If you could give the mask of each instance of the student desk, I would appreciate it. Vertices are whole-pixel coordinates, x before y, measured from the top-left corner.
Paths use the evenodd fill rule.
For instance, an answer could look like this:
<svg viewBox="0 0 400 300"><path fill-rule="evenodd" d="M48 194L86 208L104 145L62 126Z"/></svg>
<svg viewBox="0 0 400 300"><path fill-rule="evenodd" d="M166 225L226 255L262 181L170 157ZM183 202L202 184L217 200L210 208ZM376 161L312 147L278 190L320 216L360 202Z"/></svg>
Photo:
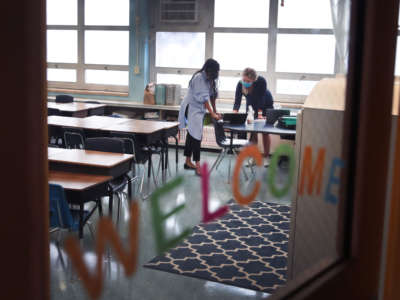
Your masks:
<svg viewBox="0 0 400 300"><path fill-rule="evenodd" d="M139 143L146 145L151 145L161 141L162 150L161 161L162 167L163 181L165 181L165 171L168 166L168 137L174 137L176 141L176 166L178 169L178 139L175 137L178 133L179 122L169 122L144 120L140 120L130 119L129 121L112 126L107 126L106 129L112 132L128 134L135 134L138 138ZM148 175L150 178L150 169Z"/></svg>
<svg viewBox="0 0 400 300"><path fill-rule="evenodd" d="M104 116L92 116L83 118L60 116L48 116L48 125L55 127L63 127L78 128L88 130L101 130L109 126L115 126L121 123L125 122L130 119L116 118Z"/></svg>
<svg viewBox="0 0 400 300"><path fill-rule="evenodd" d="M228 129L232 132L245 132L256 133L273 134L280 135L295 136L296 134L296 130L284 129L279 128L272 126L274 125L266 124L264 119L261 121L255 121L255 122L251 124L233 125L224 125L224 129Z"/></svg>
<svg viewBox="0 0 400 300"><path fill-rule="evenodd" d="M66 171L74 173L86 173L96 175L111 176L115 178L123 175L127 173L131 170L131 164L134 156L130 154L112 153L76 149L48 148L48 157L50 170L62 171Z"/></svg>
<svg viewBox="0 0 400 300"><path fill-rule="evenodd" d="M163 180L168 163L168 137L177 137L179 122L169 122L146 120L141 120L122 118L116 118L104 116L94 116L83 118L78 118L58 116L48 116L48 123L49 127L65 127L78 128L86 130L99 132L113 135L113 133L120 134L135 135L139 144L148 146L161 142L163 151L161 157L162 163ZM178 147L176 147L176 163L178 166ZM151 170L149 170L148 176L151 176ZM176 138L176 143L178 142Z"/></svg>
<svg viewBox="0 0 400 300"><path fill-rule="evenodd" d="M48 102L47 104L48 108L58 109L63 116L84 117L88 116L90 110L90 113L95 114L104 115L104 113L106 105L104 104L97 104L77 102L67 103L62 103Z"/></svg>
<svg viewBox="0 0 400 300"><path fill-rule="evenodd" d="M66 189L68 198L71 203L80 205L80 229L79 236L82 237L82 229L85 222L83 219L83 205L87 202L92 201L103 196L109 196L109 211L112 216L113 197L108 188L108 183L111 179L116 178L128 173L131 169L131 164L134 156L130 154L111 153L76 149L48 148L48 154L49 166L52 180L60 179L58 183ZM131 187L128 183L128 194L131 195Z"/></svg>
<svg viewBox="0 0 400 300"><path fill-rule="evenodd" d="M95 210L98 204L91 210L88 216L84 219L84 204L88 202L94 201L106 195L110 196L112 198L108 189L108 183L112 180L111 176L94 175L88 174L54 171L50 170L48 182L51 184L56 184L61 185L64 189L69 203L79 205L79 238L83 238L83 227Z"/></svg>
<svg viewBox="0 0 400 300"><path fill-rule="evenodd" d="M230 130L230 151L232 151L233 133L243 132L269 134L273 134L277 135L295 137L296 133L296 130L294 130L278 128L272 125L268 124L266 124L265 120L256 120L251 124L247 124L247 123L240 125L224 125L224 128Z"/></svg>

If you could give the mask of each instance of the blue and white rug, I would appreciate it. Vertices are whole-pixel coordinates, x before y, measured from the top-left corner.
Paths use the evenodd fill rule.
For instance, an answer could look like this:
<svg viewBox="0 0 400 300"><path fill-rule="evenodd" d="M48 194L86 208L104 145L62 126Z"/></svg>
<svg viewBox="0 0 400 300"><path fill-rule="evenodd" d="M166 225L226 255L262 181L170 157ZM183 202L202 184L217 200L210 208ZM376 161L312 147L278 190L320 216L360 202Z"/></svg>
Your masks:
<svg viewBox="0 0 400 300"><path fill-rule="evenodd" d="M235 203L229 205L230 211L223 217L207 224L201 224L195 227L192 234L179 245L160 256L156 257L144 266L144 267L203 279L264 292L271 293L286 282L288 243L289 236L290 206L261 202L255 202L246 208Z"/></svg>

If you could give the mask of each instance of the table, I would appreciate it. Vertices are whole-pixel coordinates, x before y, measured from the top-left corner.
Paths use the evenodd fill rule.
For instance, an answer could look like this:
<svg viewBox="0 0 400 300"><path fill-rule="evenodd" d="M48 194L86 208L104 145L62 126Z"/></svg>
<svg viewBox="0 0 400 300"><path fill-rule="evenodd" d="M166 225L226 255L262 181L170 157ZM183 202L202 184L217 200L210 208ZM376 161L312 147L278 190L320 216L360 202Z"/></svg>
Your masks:
<svg viewBox="0 0 400 300"><path fill-rule="evenodd" d="M108 117L106 116L92 116L83 118L60 116L48 116L48 126L63 127L78 128L88 130L101 130L109 126L117 126L118 124L126 122L128 119Z"/></svg>
<svg viewBox="0 0 400 300"><path fill-rule="evenodd" d="M295 136L296 134L296 130L285 129L274 127L273 125L267 124L266 124L265 120L259 120L261 121L256 121L252 124L232 125L224 125L224 129L228 129L232 132L245 132L256 133L273 134L280 135Z"/></svg>
<svg viewBox="0 0 400 300"><path fill-rule="evenodd" d="M106 105L105 104L101 104L85 103L80 102L62 103L48 102L47 104L48 108L56 109L60 111L61 115L65 116L84 117L88 116L90 112L90 114L98 114L103 115L105 110Z"/></svg>
<svg viewBox="0 0 400 300"><path fill-rule="evenodd" d="M162 153L161 157L163 180L165 182L165 172L168 166L168 137L174 136L175 137L178 132L179 122L168 122L148 120L140 120L124 118L116 118L104 116L92 116L84 118L78 118L58 116L48 116L48 125L51 127L63 127L80 128L86 130L104 132L113 134L114 133L119 134L136 135L135 139L139 144L143 144L147 146L154 144L160 141L162 144ZM176 165L178 169L178 141L176 138ZM151 177L151 170L149 170L148 177ZM52 136L51 132L48 136Z"/></svg>
<svg viewBox="0 0 400 300"><path fill-rule="evenodd" d="M236 132L248 132L252 133L273 134L294 137L296 134L296 130L294 130L278 128L270 124L266 124L266 120L256 120L251 124L247 124L247 123L240 125L224 125L224 128L230 130L231 134L230 135L230 150L229 150L232 154L233 133Z"/></svg>
<svg viewBox="0 0 400 300"><path fill-rule="evenodd" d="M75 173L59 171L51 171L49 173L49 177L48 182L51 184L56 184L60 185L64 188L68 201L72 204L79 205L79 238L83 238L83 227L98 206L98 204L91 210L88 216L84 220L84 205L85 203L99 199L103 196L107 195L112 198L108 189L108 183L112 180L112 176L93 175L89 174Z"/></svg>
<svg viewBox="0 0 400 300"><path fill-rule="evenodd" d="M112 153L96 151L76 149L48 148L48 157L50 170L61 171L69 170L67 172L78 173L84 173L96 175L111 176L115 178L127 173L131 170L131 164L134 157L132 154Z"/></svg>

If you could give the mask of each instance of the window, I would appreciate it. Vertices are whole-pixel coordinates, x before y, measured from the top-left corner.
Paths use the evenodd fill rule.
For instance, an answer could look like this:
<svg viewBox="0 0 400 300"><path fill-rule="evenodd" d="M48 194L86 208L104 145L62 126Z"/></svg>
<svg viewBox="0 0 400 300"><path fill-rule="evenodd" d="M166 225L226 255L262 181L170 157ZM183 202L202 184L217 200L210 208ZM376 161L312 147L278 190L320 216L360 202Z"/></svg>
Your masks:
<svg viewBox="0 0 400 300"><path fill-rule="evenodd" d="M104 31L87 30L85 33L85 64L122 65L129 66L129 31Z"/></svg>
<svg viewBox="0 0 400 300"><path fill-rule="evenodd" d="M268 34L258 34L254 33L250 34L242 33L214 33L214 57L220 64L221 70L242 70L245 68L250 66L259 71L266 71L267 67L268 38Z"/></svg>
<svg viewBox="0 0 400 300"><path fill-rule="evenodd" d="M110 26L129 26L129 1L125 0L115 0L111 1L107 0L85 0L85 25Z"/></svg>
<svg viewBox="0 0 400 300"><path fill-rule="evenodd" d="M284 0L284 6L279 5L278 16L278 28L292 28L321 29L332 29L332 24L331 7L330 0Z"/></svg>
<svg viewBox="0 0 400 300"><path fill-rule="evenodd" d="M215 27L248 28L267 28L269 20L269 0L247 0L246 2L239 0L215 0L215 10L214 25Z"/></svg>
<svg viewBox="0 0 400 300"><path fill-rule="evenodd" d="M333 35L320 35L298 34L278 34L277 39L276 70L278 72L307 73L334 74L335 52L335 39Z"/></svg>
<svg viewBox="0 0 400 300"><path fill-rule="evenodd" d="M77 19L78 15L77 8L77 4L78 0L47 0L47 25L77 25Z"/></svg>
<svg viewBox="0 0 400 300"><path fill-rule="evenodd" d="M336 50L336 42L333 29L331 0L288 0L282 1L258 0L249 0L245 2L237 0L209 0L199 3L199 20L198 24L164 23L156 19L152 33L155 41L153 50L154 56L151 66L150 79L160 83L174 83L181 84L185 94L188 80L195 71L201 67L206 58L212 57L218 61L221 67L219 85L220 97L233 100L236 85L244 68L249 67L256 69L257 73L266 78L268 87L277 102L288 102L303 103L316 83L325 77L334 77L337 70L343 69Z"/></svg>
<svg viewBox="0 0 400 300"><path fill-rule="evenodd" d="M78 57L77 53L78 49L77 43L78 45L77 30L47 30L47 61L50 62L73 63L78 63Z"/></svg>
<svg viewBox="0 0 400 300"><path fill-rule="evenodd" d="M318 81L304 80L290 80L278 79L277 82L277 92L278 94L291 95L309 95L311 91Z"/></svg>
<svg viewBox="0 0 400 300"><path fill-rule="evenodd" d="M219 79L219 87L218 85L219 91L225 92L228 91L236 91L236 87L238 83L241 79L240 77L233 77L225 76L221 76Z"/></svg>
<svg viewBox="0 0 400 300"><path fill-rule="evenodd" d="M206 40L205 33L199 32L157 32L156 37L156 67L163 67L186 68L201 68L204 62L205 54L205 44Z"/></svg>
<svg viewBox="0 0 400 300"><path fill-rule="evenodd" d="M68 88L82 90L91 90L128 91L129 79L129 23L130 17L129 0L116 0L111 2L104 0L47 0L47 54L49 87L58 88ZM78 19L78 16L84 16L84 18Z"/></svg>
<svg viewBox="0 0 400 300"><path fill-rule="evenodd" d="M76 70L66 69L54 69L50 68L48 69L47 70L47 77L49 81L68 82L76 82L77 78L76 77Z"/></svg>
<svg viewBox="0 0 400 300"><path fill-rule="evenodd" d="M86 80L88 83L99 84L123 85L128 85L129 77L129 72L125 71L120 71L100 70L86 70Z"/></svg>
<svg viewBox="0 0 400 300"><path fill-rule="evenodd" d="M188 87L190 79L192 78L192 75L188 75L170 74L157 74L157 82L163 84L178 84L182 86L180 87L186 88Z"/></svg>

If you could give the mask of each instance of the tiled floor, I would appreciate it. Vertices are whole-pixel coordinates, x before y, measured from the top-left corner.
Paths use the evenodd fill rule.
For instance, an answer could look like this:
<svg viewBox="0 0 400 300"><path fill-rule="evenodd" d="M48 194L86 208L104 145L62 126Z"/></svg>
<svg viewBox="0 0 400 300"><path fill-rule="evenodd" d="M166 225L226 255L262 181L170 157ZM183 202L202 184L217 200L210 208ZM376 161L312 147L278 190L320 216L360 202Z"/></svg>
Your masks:
<svg viewBox="0 0 400 300"><path fill-rule="evenodd" d="M266 299L268 294L194 278L143 268L142 265L152 259L156 254L149 200L140 201L140 226L138 270L131 278L126 278L122 267L111 251L111 259L104 259L104 287L101 299L139 299L143 300L152 299L164 300L169 299L221 299ZM186 204L185 209L180 213L166 222L166 230L172 237L187 227L192 227L200 222L202 214L200 178L194 175L193 171L183 171L183 157L181 149L179 156L180 161L178 174L184 175L184 184L160 200L162 209L168 211L179 204ZM58 248L53 235L50 246L51 288L51 298L59 300L89 299L86 292L74 270L69 259L63 249L62 241ZM228 202L232 197L231 186L228 182L228 159L225 159L217 170L212 173L210 179L210 206L212 210ZM94 240L86 226L81 246L84 250L86 263L93 268L96 262L96 256L94 250ZM127 241L127 223L129 219L127 204L124 200L118 230L123 241ZM272 198L267 191L266 185L263 184L258 200L287 204L291 202L288 197L277 200ZM255 177L264 178L268 168L260 168L250 181L241 180L243 194L251 188ZM206 161L210 166L217 157L217 153L207 152L202 152L202 162ZM172 174L175 177L175 150L170 150L170 158ZM97 212L92 218L92 224L96 230ZM232 171L234 166L234 161L232 161ZM246 168L249 175L251 170Z"/></svg>

